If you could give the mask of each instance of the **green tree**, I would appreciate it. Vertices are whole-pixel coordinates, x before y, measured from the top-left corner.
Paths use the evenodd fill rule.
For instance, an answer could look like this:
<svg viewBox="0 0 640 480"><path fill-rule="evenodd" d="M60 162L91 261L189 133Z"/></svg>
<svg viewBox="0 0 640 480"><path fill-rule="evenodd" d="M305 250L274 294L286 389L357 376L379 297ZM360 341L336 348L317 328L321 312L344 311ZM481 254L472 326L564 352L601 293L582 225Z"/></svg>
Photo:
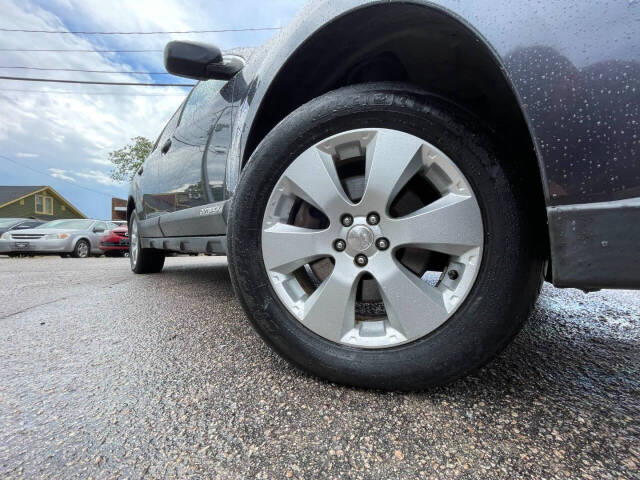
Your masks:
<svg viewBox="0 0 640 480"><path fill-rule="evenodd" d="M121 182L130 180L150 153L153 147L153 143L146 137L138 136L131 139L131 142L121 149L115 150L109 153L109 159L114 167L110 173L111 178L117 181Z"/></svg>

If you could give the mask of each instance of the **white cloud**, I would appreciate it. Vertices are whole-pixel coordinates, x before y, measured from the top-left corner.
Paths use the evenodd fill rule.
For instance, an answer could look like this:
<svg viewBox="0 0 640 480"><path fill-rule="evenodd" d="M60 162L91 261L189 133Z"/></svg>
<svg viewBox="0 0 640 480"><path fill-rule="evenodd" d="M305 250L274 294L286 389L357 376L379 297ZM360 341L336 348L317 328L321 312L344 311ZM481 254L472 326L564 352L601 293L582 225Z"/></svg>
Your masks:
<svg viewBox="0 0 640 480"><path fill-rule="evenodd" d="M115 182L108 174L103 171L97 170L90 170L82 172L75 173L76 176L84 179L91 180L97 183L110 186L119 184Z"/></svg>
<svg viewBox="0 0 640 480"><path fill-rule="evenodd" d="M0 80L0 141L7 156L28 159L28 166L61 180L80 179L83 186L104 191L106 185L123 196L127 186L114 184L109 177L108 153L127 144L131 138L140 135L154 140L189 90L176 87L160 88L41 84ZM2 23L5 27L38 30L65 30L69 24L76 30L125 31L176 30L231 28L282 24L295 13L302 0L286 1L239 0L230 3L219 0L198 0L186 6L181 0L116 0L108 2L101 0L61 0L42 2L34 0L0 0ZM262 43L272 32L238 34L85 36L72 34L32 34L13 32L0 36L0 48L93 49L162 49L165 43L173 38L189 38L216 43L223 48ZM163 71L162 53L118 54L2 51L2 65L114 71L140 70L145 71ZM50 78L132 82L147 82L166 80L174 77L112 73L108 74L14 70L12 74ZM13 171L9 163L0 163L0 178L18 178L18 184L41 184L48 179L28 169ZM110 211L104 196L92 197L68 184L57 184L63 195L76 194L104 216ZM174 96L119 96L103 95L109 93L169 94ZM44 90L64 92L90 92L86 94L18 92L12 90ZM95 215L88 206L76 205L90 215Z"/></svg>
<svg viewBox="0 0 640 480"><path fill-rule="evenodd" d="M122 147L133 137L139 135L154 139L182 99L180 96L154 97L28 93L0 89L0 109L2 116L0 135L4 151L17 158L28 159L31 168L49 172L54 178L70 181L70 172L91 172L84 176L86 186L99 185L113 185L108 179L110 165L107 159L109 151ZM84 54L20 52L3 52L3 65L36 66L96 70L114 70L147 69L128 65L114 57L104 57L98 54ZM0 0L4 25L28 29L66 29L60 17L31 2ZM0 48L94 49L88 40L75 35L30 35L17 33L4 35L0 39ZM0 86L11 89L109 93L147 93L151 91L142 87L107 87L79 85L46 85L3 81ZM63 72L22 72L18 75L77 79L81 78L131 82L152 81L150 77L121 74L90 74ZM157 93L185 94L185 88L156 89ZM28 180L31 171L24 169L25 184L33 183ZM102 10L105 15L114 10L103 6ZM0 169L8 168L7 163L0 163ZM86 169L87 159L94 167Z"/></svg>
<svg viewBox="0 0 640 480"><path fill-rule="evenodd" d="M48 170L50 173L52 177L61 179L62 180L75 182L76 180L72 177L68 175L66 170L54 168L49 168Z"/></svg>

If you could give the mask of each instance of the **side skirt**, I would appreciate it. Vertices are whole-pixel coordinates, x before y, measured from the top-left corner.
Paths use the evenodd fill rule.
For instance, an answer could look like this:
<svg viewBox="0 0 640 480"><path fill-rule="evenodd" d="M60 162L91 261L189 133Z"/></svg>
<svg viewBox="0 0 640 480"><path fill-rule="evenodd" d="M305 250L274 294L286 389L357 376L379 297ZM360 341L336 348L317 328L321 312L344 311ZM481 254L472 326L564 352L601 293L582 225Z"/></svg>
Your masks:
<svg viewBox="0 0 640 480"><path fill-rule="evenodd" d="M190 237L157 237L141 238L143 248L151 248L168 251L182 253L204 253L216 255L227 255L227 239L225 235L220 236Z"/></svg>
<svg viewBox="0 0 640 480"><path fill-rule="evenodd" d="M558 287L570 287L586 289L611 288L640 289L640 198L585 204L547 207L549 225L553 284Z"/></svg>

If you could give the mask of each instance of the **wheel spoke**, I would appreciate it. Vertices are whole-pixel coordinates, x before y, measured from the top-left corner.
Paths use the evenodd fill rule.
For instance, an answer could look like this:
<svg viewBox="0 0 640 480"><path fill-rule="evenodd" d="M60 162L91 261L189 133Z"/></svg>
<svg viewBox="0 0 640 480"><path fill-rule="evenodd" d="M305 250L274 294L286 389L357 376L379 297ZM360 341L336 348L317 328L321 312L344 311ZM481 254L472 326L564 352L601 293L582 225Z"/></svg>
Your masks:
<svg viewBox="0 0 640 480"><path fill-rule="evenodd" d="M481 214L477 203L473 197L454 194L448 194L436 201L409 215L393 220L388 232L391 244L395 247L408 246L432 250L456 256L481 245L483 241L483 228Z"/></svg>
<svg viewBox="0 0 640 480"><path fill-rule="evenodd" d="M262 242L263 256L267 269L284 273L289 273L313 260L331 255L332 238L327 230L315 230L279 223L263 231L262 236Z"/></svg>
<svg viewBox="0 0 640 480"><path fill-rule="evenodd" d="M390 324L408 338L416 338L422 336L440 326L448 317L443 296L440 291L423 281L410 271L393 259L389 258L387 262L375 269L372 273L378 284Z"/></svg>
<svg viewBox="0 0 640 480"><path fill-rule="evenodd" d="M345 334L355 326L355 302L358 276L354 271L337 263L330 275L305 302L302 323L316 333L335 342L339 342Z"/></svg>
<svg viewBox="0 0 640 480"><path fill-rule="evenodd" d="M332 157L313 148L306 151L294 162L288 167L283 176L289 180L291 192L313 205L330 217L333 213L343 212L350 203L343 191Z"/></svg>
<svg viewBox="0 0 640 480"><path fill-rule="evenodd" d="M422 141L416 137L403 135L393 131L383 130L378 131L373 141L367 146L366 155L366 185L362 203L372 210L386 212L389 205L401 189L422 166Z"/></svg>

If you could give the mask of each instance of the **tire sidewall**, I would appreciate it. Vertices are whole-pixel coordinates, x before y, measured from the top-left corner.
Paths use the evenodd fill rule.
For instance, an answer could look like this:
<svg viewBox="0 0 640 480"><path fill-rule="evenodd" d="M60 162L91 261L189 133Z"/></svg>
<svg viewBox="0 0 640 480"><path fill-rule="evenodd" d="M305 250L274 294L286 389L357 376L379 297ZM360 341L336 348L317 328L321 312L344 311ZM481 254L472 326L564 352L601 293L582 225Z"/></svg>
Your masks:
<svg viewBox="0 0 640 480"><path fill-rule="evenodd" d="M274 128L253 153L235 192L229 222L230 268L235 289L255 328L280 354L299 366L337 382L369 387L412 389L441 384L463 375L492 357L510 341L526 317L532 299L526 298L536 273L532 266L527 224L521 219L522 201L514 190L516 172L508 172L496 160L495 148L488 136L471 117L439 99L407 87L382 84L350 87L329 93L299 108ZM357 128L390 128L412 134L431 143L451 158L471 184L482 212L485 232L482 261L474 285L463 303L441 327L422 338L407 344L384 349L366 349L336 344L313 333L288 312L275 293L267 276L261 252L261 228L265 208L274 186L290 163L307 148L332 135Z"/></svg>

